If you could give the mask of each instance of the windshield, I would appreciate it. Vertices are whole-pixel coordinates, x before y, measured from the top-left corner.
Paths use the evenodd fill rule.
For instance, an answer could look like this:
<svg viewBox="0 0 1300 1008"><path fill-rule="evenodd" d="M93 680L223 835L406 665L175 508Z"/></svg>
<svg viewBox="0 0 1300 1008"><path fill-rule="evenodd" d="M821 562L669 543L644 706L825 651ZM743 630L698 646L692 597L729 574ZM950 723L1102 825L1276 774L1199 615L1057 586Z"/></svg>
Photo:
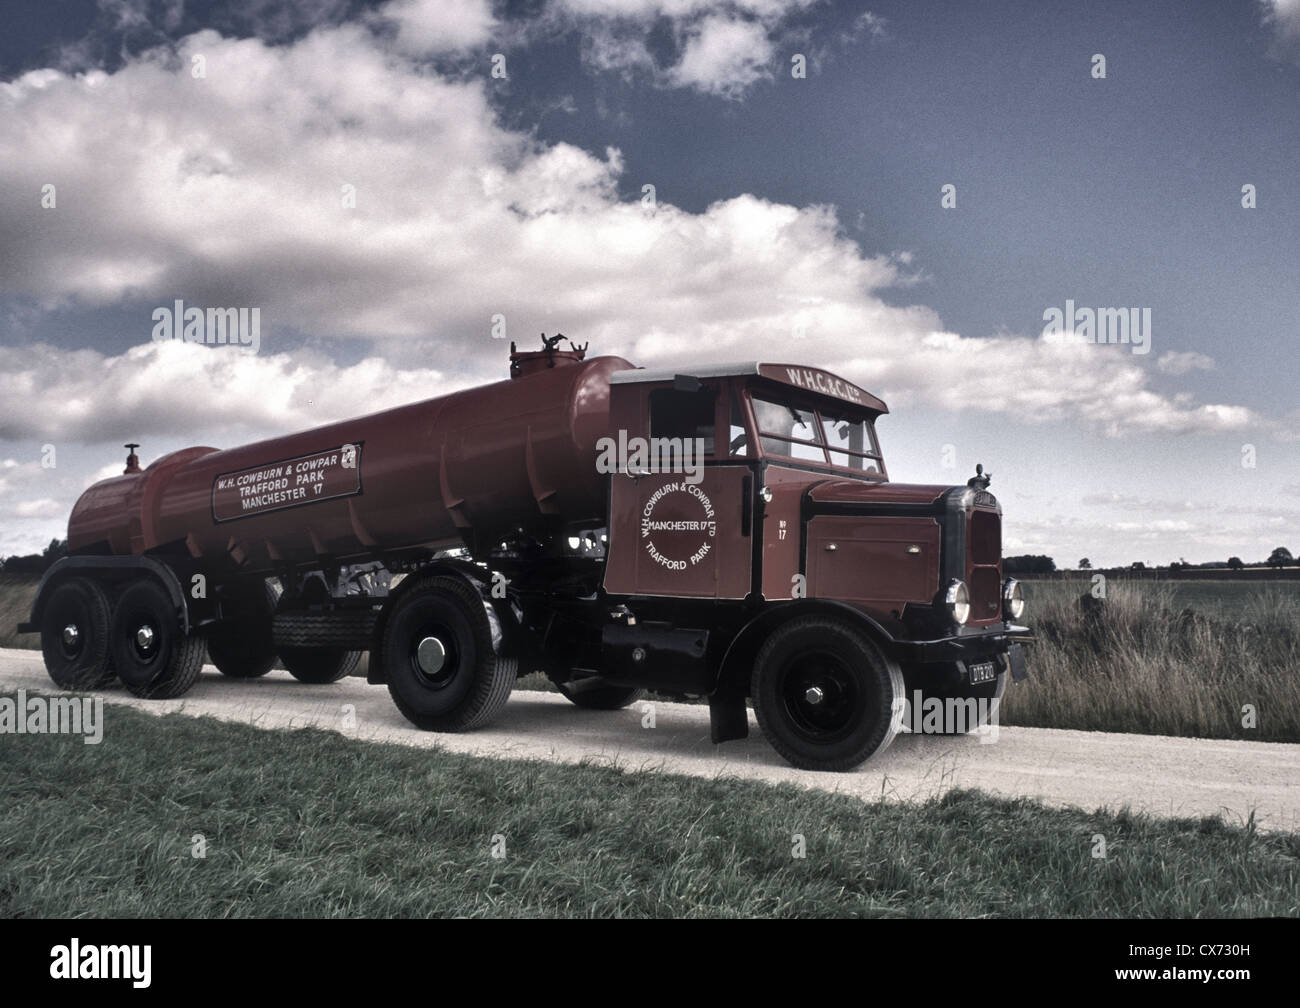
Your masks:
<svg viewBox="0 0 1300 1008"><path fill-rule="evenodd" d="M754 408L754 418L764 454L841 467L872 475L881 475L884 470L871 421L849 415L834 407L816 407L755 396L749 399ZM732 438L732 455L745 454L745 438Z"/></svg>
<svg viewBox="0 0 1300 1008"><path fill-rule="evenodd" d="M847 468L868 474L882 474L883 467L872 424L868 420L851 416L835 407L815 407L752 396L751 401L764 453Z"/></svg>

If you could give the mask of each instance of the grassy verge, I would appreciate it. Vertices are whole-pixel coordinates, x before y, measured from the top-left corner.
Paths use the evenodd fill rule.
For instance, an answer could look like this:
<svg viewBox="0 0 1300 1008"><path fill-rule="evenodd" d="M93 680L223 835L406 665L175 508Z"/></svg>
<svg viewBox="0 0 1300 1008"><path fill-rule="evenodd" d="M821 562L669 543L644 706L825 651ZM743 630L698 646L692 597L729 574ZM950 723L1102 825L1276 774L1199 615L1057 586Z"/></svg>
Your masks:
<svg viewBox="0 0 1300 1008"><path fill-rule="evenodd" d="M959 791L928 804L862 803L847 797L729 779L703 780L590 765L575 767L476 758L355 741L322 731L267 732L184 716L159 717L108 707L104 741L96 747L71 737L0 735L0 916L687 916L1243 916L1300 914L1300 835L1262 833L1215 819L1168 821L1127 814L1089 814ZM191 856L196 833L206 838L206 858ZM1106 858L1093 858L1096 833L1106 837ZM806 857L795 857L796 833L804 838Z"/></svg>
<svg viewBox="0 0 1300 1008"><path fill-rule="evenodd" d="M1090 586L1076 582L1034 582L1026 587L1030 602L1029 621L1041 638L1028 652L1030 681L1011 687L1001 711L1002 724L1262 741L1300 742L1300 611L1291 592L1258 588L1231 612L1208 604L1192 609L1178 606L1170 584L1109 580L1104 605L1091 616L1078 599ZM1243 723L1253 711L1254 727Z"/></svg>
<svg viewBox="0 0 1300 1008"><path fill-rule="evenodd" d="M0 648L40 649L40 637L35 634L16 634L15 629L18 623L28 620L40 580L39 576L0 573Z"/></svg>

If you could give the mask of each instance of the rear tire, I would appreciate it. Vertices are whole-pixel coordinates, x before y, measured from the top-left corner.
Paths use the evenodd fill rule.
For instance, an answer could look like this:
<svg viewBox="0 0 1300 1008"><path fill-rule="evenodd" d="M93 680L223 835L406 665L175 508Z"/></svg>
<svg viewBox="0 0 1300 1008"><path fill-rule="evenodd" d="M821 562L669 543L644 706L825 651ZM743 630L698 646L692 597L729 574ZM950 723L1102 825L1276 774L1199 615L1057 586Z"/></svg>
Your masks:
<svg viewBox="0 0 1300 1008"><path fill-rule="evenodd" d="M481 595L467 582L455 576L424 576L400 595L385 625L381 654L389 692L399 710L410 722L424 730L455 732L481 727L497 716L506 704L517 676L517 660L500 657L494 649L492 627Z"/></svg>
<svg viewBox="0 0 1300 1008"><path fill-rule="evenodd" d="M332 648L302 648L281 648L280 657L285 667L296 680L309 684L326 684L339 681L354 671L359 661L361 652Z"/></svg>
<svg viewBox="0 0 1300 1008"><path fill-rule="evenodd" d="M40 626L42 652L47 672L54 683L63 690L83 690L105 685L114 679L109 648L111 612L107 594L97 583L85 578L73 578L55 588L43 609Z"/></svg>
<svg viewBox="0 0 1300 1008"><path fill-rule="evenodd" d="M797 768L821 771L848 772L887 749L901 728L905 702L902 670L861 631L842 621L821 617L804 617L782 625L772 632L757 653L750 689L758 721L773 748Z"/></svg>
<svg viewBox="0 0 1300 1008"><path fill-rule="evenodd" d="M183 633L175 606L165 589L154 580L140 580L131 584L123 591L114 608L109 638L113 666L126 689L138 698L167 699L181 696L192 687L201 673L205 649L203 639Z"/></svg>
<svg viewBox="0 0 1300 1008"><path fill-rule="evenodd" d="M276 652L272 635L272 625L276 604L276 592L263 581L231 594L222 604L223 622L207 636L207 648L209 659L223 675L236 679L250 679L266 675L275 664Z"/></svg>
<svg viewBox="0 0 1300 1008"><path fill-rule="evenodd" d="M602 685L603 681L599 676L590 678L555 684L559 692L575 705L585 709L610 711L622 709L648 696L646 689L636 687L627 687L611 685ZM579 684L583 684L585 688L575 688Z"/></svg>

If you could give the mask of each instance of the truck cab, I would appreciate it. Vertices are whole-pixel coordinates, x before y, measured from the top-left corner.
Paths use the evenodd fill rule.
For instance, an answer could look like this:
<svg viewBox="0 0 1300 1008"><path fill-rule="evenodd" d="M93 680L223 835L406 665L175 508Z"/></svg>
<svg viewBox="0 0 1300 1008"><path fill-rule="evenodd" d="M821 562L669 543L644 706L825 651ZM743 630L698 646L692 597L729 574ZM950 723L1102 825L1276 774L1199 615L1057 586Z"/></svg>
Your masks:
<svg viewBox="0 0 1300 1008"><path fill-rule="evenodd" d="M915 720L924 701L986 701L993 719L1008 681L1026 674L1021 645L1033 636L1016 622L1025 608L1020 586L1001 576L1001 508L981 472L964 487L891 483L875 426L887 405L855 384L815 367L754 362L677 371L637 369L614 373L611 380L611 438L632 447L611 477L605 595L654 631L613 624L604 631L603 675L614 680L708 695L716 708L715 736L743 735L742 698L753 700L762 725L784 720L787 738L776 746L795 764L833 770L842 759L862 759L834 739L862 717L870 693L893 723L878 725L870 757ZM777 702L762 704L765 648L781 629L796 642L776 679ZM855 666L876 666L869 683ZM799 643L829 642L824 653Z"/></svg>

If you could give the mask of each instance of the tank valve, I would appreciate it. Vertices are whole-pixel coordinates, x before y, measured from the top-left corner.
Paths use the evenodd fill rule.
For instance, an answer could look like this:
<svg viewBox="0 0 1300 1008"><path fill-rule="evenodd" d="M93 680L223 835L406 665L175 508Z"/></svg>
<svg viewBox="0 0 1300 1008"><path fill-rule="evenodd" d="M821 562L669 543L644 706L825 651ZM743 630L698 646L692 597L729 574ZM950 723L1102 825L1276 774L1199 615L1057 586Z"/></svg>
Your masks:
<svg viewBox="0 0 1300 1008"><path fill-rule="evenodd" d="M124 445L129 451L123 475L138 473L142 471L139 462L139 458L135 452L136 448L141 446L136 443L129 443Z"/></svg>

